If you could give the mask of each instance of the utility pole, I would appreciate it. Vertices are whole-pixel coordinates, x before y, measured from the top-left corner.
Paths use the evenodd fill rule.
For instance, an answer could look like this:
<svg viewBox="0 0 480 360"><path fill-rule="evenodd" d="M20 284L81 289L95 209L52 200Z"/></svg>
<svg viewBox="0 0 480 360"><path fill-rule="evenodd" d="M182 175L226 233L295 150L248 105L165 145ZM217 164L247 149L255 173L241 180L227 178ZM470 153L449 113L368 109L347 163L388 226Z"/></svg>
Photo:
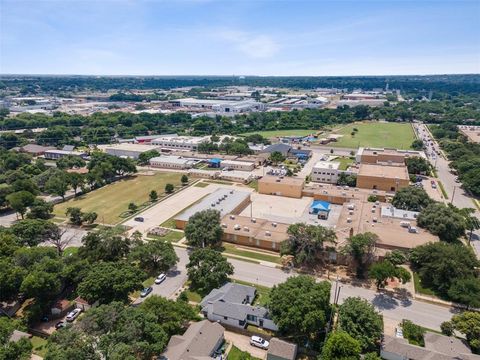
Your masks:
<svg viewBox="0 0 480 360"><path fill-rule="evenodd" d="M453 202L455 194L456 186L454 186L453 190L452 199L451 197L451 202L449 203L453 204Z"/></svg>

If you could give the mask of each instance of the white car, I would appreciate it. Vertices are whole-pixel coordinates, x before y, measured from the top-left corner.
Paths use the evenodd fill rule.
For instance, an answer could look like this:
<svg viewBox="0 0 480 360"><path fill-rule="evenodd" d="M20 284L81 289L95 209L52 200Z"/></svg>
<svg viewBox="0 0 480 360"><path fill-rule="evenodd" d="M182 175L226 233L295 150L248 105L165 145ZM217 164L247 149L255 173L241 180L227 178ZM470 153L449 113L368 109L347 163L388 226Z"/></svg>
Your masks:
<svg viewBox="0 0 480 360"><path fill-rule="evenodd" d="M155 284L160 284L166 279L166 275L162 273L162 274L159 275L155 280Z"/></svg>
<svg viewBox="0 0 480 360"><path fill-rule="evenodd" d="M77 308L67 314L66 319L67 322L72 322L79 316L82 311L82 309L81 308Z"/></svg>
<svg viewBox="0 0 480 360"><path fill-rule="evenodd" d="M250 340L250 344L253 346L263 349L267 350L269 346L269 342L262 338L258 336L252 336Z"/></svg>

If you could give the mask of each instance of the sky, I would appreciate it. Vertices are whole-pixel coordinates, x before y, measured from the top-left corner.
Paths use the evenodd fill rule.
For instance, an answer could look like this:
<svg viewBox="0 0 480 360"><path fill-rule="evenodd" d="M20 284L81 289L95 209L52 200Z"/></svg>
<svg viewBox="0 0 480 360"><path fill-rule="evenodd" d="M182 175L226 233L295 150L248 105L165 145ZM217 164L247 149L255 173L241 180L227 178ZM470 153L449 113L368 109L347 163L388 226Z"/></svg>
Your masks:
<svg viewBox="0 0 480 360"><path fill-rule="evenodd" d="M429 74L480 73L480 0L461 1L421 0L326 1L318 0L78 0L0 0L0 74L73 74L96 75L263 75L283 76L300 75L318 76L341 75L394 75Z"/></svg>

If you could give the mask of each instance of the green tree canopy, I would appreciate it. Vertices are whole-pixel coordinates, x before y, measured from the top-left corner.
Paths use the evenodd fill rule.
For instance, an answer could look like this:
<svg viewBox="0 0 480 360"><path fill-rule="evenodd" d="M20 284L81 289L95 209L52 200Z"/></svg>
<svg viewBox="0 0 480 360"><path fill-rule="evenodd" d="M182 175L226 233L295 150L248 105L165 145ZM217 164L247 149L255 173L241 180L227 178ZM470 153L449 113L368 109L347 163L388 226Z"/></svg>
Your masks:
<svg viewBox="0 0 480 360"><path fill-rule="evenodd" d="M221 286L228 280L228 276L233 274L233 267L221 253L215 250L207 248L199 249L192 252L189 257L189 262L187 265L187 274L193 288L198 290L203 293L207 293L213 289Z"/></svg>
<svg viewBox="0 0 480 360"><path fill-rule="evenodd" d="M366 232L367 233L362 233L349 237L346 245L341 249L342 253L352 256L356 264L357 274L359 278L363 277L366 266L372 261L373 257L373 253L376 241L378 240L378 236L374 233Z"/></svg>
<svg viewBox="0 0 480 360"><path fill-rule="evenodd" d="M138 261L141 268L149 273L162 271L163 272L168 270L175 265L178 259L173 246L171 242L160 240L151 240L147 242L137 245L131 253L132 259Z"/></svg>
<svg viewBox="0 0 480 360"><path fill-rule="evenodd" d="M338 327L349 334L360 343L362 352L373 351L378 350L383 331L383 316L375 310L375 308L365 300L358 297L348 297L339 308L338 317Z"/></svg>
<svg viewBox="0 0 480 360"><path fill-rule="evenodd" d="M414 211L420 211L428 206L434 202L428 195L424 189L412 186L411 186L400 189L396 193L392 200L392 205L399 209Z"/></svg>
<svg viewBox="0 0 480 360"><path fill-rule="evenodd" d="M480 354L480 312L465 311L465 312L452 316L452 322L455 329L461 333L465 334L466 338L474 353Z"/></svg>
<svg viewBox="0 0 480 360"><path fill-rule="evenodd" d="M433 234L439 236L440 240L449 242L453 242L465 234L466 226L464 218L453 209L441 203L434 203L429 205L420 212L417 221L418 226L426 229Z"/></svg>
<svg viewBox="0 0 480 360"><path fill-rule="evenodd" d="M322 351L321 360L356 360L360 359L361 347L360 343L351 336L345 331L336 331L331 333L324 345Z"/></svg>
<svg viewBox="0 0 480 360"><path fill-rule="evenodd" d="M314 278L309 276L302 275L288 278L285 282L275 286L272 288L267 306L271 316L275 323L283 334L295 336L318 343L326 326L331 311L330 304L330 283L325 281L316 283Z"/></svg>
<svg viewBox="0 0 480 360"><path fill-rule="evenodd" d="M223 233L220 223L220 212L216 210L209 209L195 213L190 217L187 225L185 228L185 234L187 241L190 246L197 247L217 246L220 245Z"/></svg>

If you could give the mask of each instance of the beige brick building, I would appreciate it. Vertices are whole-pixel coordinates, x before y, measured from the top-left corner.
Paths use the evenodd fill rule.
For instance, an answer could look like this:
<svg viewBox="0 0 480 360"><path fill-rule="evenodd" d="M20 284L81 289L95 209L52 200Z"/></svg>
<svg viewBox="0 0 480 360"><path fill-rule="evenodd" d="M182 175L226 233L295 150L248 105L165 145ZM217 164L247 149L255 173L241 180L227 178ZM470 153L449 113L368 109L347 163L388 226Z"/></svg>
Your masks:
<svg viewBox="0 0 480 360"><path fill-rule="evenodd" d="M304 180L299 178L269 176L265 176L258 181L258 191L260 194L275 195L296 198L301 198L304 184Z"/></svg>
<svg viewBox="0 0 480 360"><path fill-rule="evenodd" d="M400 165L396 166L378 165L370 164L361 164L359 170L357 177L357 187L361 188L379 190L390 192L394 192L409 185L409 175L406 166Z"/></svg>

